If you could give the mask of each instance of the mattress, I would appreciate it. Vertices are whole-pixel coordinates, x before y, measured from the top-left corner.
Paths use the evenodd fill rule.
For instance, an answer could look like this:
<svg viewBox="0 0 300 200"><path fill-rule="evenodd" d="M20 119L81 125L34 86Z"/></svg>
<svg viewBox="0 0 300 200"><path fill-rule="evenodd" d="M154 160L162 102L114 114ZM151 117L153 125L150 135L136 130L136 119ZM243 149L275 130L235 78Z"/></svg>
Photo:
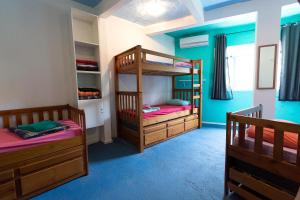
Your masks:
<svg viewBox="0 0 300 200"><path fill-rule="evenodd" d="M143 118L146 119L147 119L160 116L169 114L178 112L187 110L191 110L191 105L186 106L170 105L156 105L152 107L160 107L160 110L158 111L147 113L143 113Z"/></svg>
<svg viewBox="0 0 300 200"><path fill-rule="evenodd" d="M161 105L153 105L153 107L160 107L160 109L161 110L148 113L143 113L143 119L148 119L156 117L173 113L189 110L191 110L191 105L186 106L170 105L163 104ZM134 118L135 116L135 112L130 110L126 111L126 110L121 112L128 114Z"/></svg>
<svg viewBox="0 0 300 200"><path fill-rule="evenodd" d="M283 149L283 159L288 162L291 163L295 164L296 163L297 155L297 150L285 147ZM263 148L262 153L265 155L273 156L273 144L264 141L263 144ZM250 137L246 134L245 139L245 147L253 152L255 144L255 140L254 139ZM234 145L238 146L238 137L235 137L234 141Z"/></svg>
<svg viewBox="0 0 300 200"><path fill-rule="evenodd" d="M82 134L83 131L82 131L81 127L74 122L70 120L62 120L57 122L70 127L67 130L61 131L51 134L35 138L25 140L19 137L7 129L0 129L0 153L9 152L27 148L42 144L49 142L61 140L66 139L68 139Z"/></svg>
<svg viewBox="0 0 300 200"><path fill-rule="evenodd" d="M157 64L169 67L173 67L173 63L160 62L154 61L147 61L148 64ZM188 68L192 68L192 64L184 62L176 62L175 65L177 67Z"/></svg>

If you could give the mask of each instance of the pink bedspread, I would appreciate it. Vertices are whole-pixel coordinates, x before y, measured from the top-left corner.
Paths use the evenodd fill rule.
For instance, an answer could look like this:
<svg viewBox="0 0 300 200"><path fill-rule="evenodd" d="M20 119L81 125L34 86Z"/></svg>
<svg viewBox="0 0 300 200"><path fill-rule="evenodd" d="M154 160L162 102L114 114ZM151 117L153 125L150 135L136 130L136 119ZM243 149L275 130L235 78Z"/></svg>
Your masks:
<svg viewBox="0 0 300 200"><path fill-rule="evenodd" d="M158 111L147 113L143 113L143 117L144 119L148 119L154 117L155 117L172 113L177 112L188 110L191 110L191 105L185 106L169 105L156 105L152 107L160 107L160 110Z"/></svg>
<svg viewBox="0 0 300 200"><path fill-rule="evenodd" d="M53 141L61 140L71 138L79 135L83 133L81 127L74 122L69 120L63 120L58 122L64 125L71 127L66 130L51 134L35 138L25 140L19 137L7 129L0 129L0 153L7 152L15 151L21 149L28 148L37 145Z"/></svg>

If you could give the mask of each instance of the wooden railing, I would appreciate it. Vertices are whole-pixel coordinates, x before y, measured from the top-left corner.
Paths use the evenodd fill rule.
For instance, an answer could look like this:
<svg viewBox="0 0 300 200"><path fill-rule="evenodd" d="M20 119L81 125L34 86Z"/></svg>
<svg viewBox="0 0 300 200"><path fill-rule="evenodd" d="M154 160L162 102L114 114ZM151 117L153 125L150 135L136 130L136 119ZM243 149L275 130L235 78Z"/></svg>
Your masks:
<svg viewBox="0 0 300 200"><path fill-rule="evenodd" d="M245 110L234 113L227 113L227 145L235 145L235 140L238 136L237 144L239 148L246 149L245 145L246 131L247 127L251 126L251 125L255 126L254 149L250 150L258 154L263 154L263 132L264 128L270 128L274 130L274 134L273 155L263 155L269 157L274 160L281 162L282 161L289 162L288 160L284 160L283 154L284 146L284 132L290 132L298 134L298 146L296 158L296 164L299 168L300 166L300 125L286 122L274 121L273 120L261 119L262 115L262 106L260 106Z"/></svg>
<svg viewBox="0 0 300 200"><path fill-rule="evenodd" d="M188 59L178 57L158 52L145 49L142 49L140 45L130 49L116 56L115 57L115 63L117 71L128 70L128 71L137 69L136 68L137 63L138 64L136 61L137 55L140 54L142 59L142 63L146 63L147 61L147 57L149 56L153 56L157 57L161 59L167 59L171 60L172 63L174 68L179 66L176 66L176 62L181 61L179 62L184 62L188 63L193 64L193 61Z"/></svg>
<svg viewBox="0 0 300 200"><path fill-rule="evenodd" d="M193 97L192 91L193 93L192 89L174 89L174 93L173 96L174 94L173 98L178 99L189 101L191 101Z"/></svg>
<svg viewBox="0 0 300 200"><path fill-rule="evenodd" d="M46 107L30 108L22 109L8 110L0 111L0 128L10 128L15 127L18 125L28 124L45 120L61 120L68 119L72 120L82 127L81 128L85 131L86 127L85 122L85 116L84 111L80 110L79 110L68 105L64 105L60 106L54 106Z"/></svg>
<svg viewBox="0 0 300 200"><path fill-rule="evenodd" d="M139 114L138 105L138 92L118 92L117 95L117 105L118 115L119 119L133 123L137 123L138 121Z"/></svg>

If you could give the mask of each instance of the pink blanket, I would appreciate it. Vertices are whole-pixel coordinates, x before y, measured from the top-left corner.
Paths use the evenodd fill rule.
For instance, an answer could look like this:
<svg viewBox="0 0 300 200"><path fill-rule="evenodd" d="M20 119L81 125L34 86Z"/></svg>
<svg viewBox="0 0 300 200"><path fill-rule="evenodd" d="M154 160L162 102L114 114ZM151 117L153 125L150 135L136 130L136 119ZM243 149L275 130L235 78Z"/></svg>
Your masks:
<svg viewBox="0 0 300 200"><path fill-rule="evenodd" d="M191 110L191 105L185 106L169 105L156 105L152 107L160 107L160 110L158 111L153 112L149 113L143 113L143 117L144 119L148 119L154 117L155 117L172 113L177 112L188 110Z"/></svg>
<svg viewBox="0 0 300 200"><path fill-rule="evenodd" d="M28 148L37 145L53 141L61 140L71 138L79 135L83 133L81 127L74 122L69 120L63 120L58 122L64 125L66 125L70 127L69 129L51 134L39 137L25 140L19 137L7 129L0 129L0 153L7 152L15 151L21 149Z"/></svg>

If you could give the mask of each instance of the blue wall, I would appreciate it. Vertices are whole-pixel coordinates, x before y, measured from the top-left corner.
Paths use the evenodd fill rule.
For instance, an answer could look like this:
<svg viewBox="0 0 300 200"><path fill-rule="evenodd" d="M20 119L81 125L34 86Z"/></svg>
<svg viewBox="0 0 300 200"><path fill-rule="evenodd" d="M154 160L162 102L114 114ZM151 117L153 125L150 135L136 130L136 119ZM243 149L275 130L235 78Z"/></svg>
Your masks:
<svg viewBox="0 0 300 200"><path fill-rule="evenodd" d="M209 46L185 49L180 49L179 44L179 38L175 37L176 45L176 55L192 59L201 59L204 61L204 65L203 102L203 121L209 122L224 123L226 118L226 112L231 112L249 107L253 105L253 91L238 92L234 92L234 99L227 101L211 100L210 98L212 82L211 79L213 71L214 40L214 36L219 33L229 33L242 32L237 34L228 35L228 46L255 43L255 24L252 24L235 27L199 32L196 34L189 35L187 30L186 36L205 34L209 34ZM299 113L300 109L300 102L284 102L278 101L278 97L276 97L276 118L292 121L300 124L300 117ZM300 21L300 15L296 15L281 19L281 24L292 23ZM183 82L179 80L188 80L190 77L183 77L181 78L177 78L177 87L192 87L187 82ZM243 31L250 30L247 32L243 32Z"/></svg>
<svg viewBox="0 0 300 200"><path fill-rule="evenodd" d="M225 123L226 119L226 112L230 112L235 111L246 108L252 106L253 98L253 91L238 92L234 92L234 99L226 101L214 100L210 99L212 82L211 79L213 71L214 57L214 36L220 33L237 33L228 36L228 46L247 44L255 42L255 24L250 25L238 26L238 27L222 29L212 30L208 32L202 32L197 34L209 34L209 46L197 47L196 48L180 49L179 44L179 38L176 38L176 55L182 57L193 59L202 59L204 63L203 68L204 77L203 90L203 121L210 122L221 123ZM178 77L176 82L176 86L182 88L191 87L190 82L185 82L180 80L187 80L191 77ZM241 32L240 34L235 32Z"/></svg>

